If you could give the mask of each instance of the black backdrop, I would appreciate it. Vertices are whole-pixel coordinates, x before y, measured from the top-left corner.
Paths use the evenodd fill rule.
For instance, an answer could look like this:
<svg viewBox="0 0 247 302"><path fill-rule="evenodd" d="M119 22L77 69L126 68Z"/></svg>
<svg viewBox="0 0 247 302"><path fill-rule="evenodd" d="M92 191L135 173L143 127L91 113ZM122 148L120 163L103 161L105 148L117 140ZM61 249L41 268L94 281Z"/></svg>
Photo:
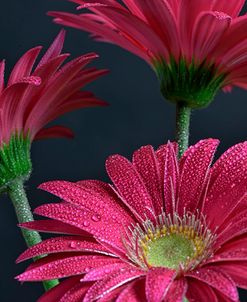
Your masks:
<svg viewBox="0 0 247 302"><path fill-rule="evenodd" d="M112 72L89 86L96 94L110 103L111 107L85 109L62 116L57 122L70 126L74 131L77 137L73 140L58 139L37 142L33 144L32 152L34 171L31 179L26 185L31 203L33 208L43 203L51 201L52 197L36 189L37 185L47 180L62 179L68 180L95 179L107 180L104 165L105 160L109 154L119 153L128 157L137 148L145 144L151 144L156 147L170 139L173 139L175 114L173 105L163 100L160 94L158 83L154 74L147 64L138 58L115 46L96 42L88 38L88 34L72 29L68 29L64 51L71 52L72 57L88 52L95 51L101 55L95 64L99 67L109 68ZM1 38L0 59L5 58L7 62L7 75L19 57L28 49L38 45L48 46L59 31L60 27L52 23L51 19L45 15L48 10L68 10L73 11L74 5L64 0L12 0L1 2L0 17ZM212 105L207 109L195 112L192 117L191 144L202 138L215 137L221 140L218 155L234 144L247 139L247 125L246 121L247 107L247 92L235 88L232 94L220 93ZM16 225L15 215L11 204L6 196L1 196L0 209L0 240L1 244L0 271L0 301L4 302L23 301L36 301L43 291L42 286L37 283L33 284L27 283L22 285L14 280L14 276L23 271L28 263L16 265L14 261L25 248L24 242ZM246 301L247 295L241 290L241 301Z"/></svg>

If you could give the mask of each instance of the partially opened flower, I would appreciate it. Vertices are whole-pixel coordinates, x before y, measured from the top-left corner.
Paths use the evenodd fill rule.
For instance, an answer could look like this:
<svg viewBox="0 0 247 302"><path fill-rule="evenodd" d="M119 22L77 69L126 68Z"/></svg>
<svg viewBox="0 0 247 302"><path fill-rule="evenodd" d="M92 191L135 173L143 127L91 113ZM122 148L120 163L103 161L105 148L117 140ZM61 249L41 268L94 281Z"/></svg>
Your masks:
<svg viewBox="0 0 247 302"><path fill-rule="evenodd" d="M43 184L39 187L61 198L62 202L43 205L37 208L35 213L50 219L22 224L26 228L67 235L49 239L29 249L18 258L19 262L38 255L49 255L30 266L25 272L16 278L21 281L38 281L59 278L68 278L40 298L38 302L73 302L78 301L91 302L95 301L140 302L182 302L185 296L189 301L216 302L239 301L236 285L247 289L247 236L246 199L247 159L247 142L239 144L230 149L210 168L214 154L218 144L217 140L210 139L201 141L188 149L179 162L175 154L176 145L170 144L161 146L156 152L151 146L145 146L134 153L132 162L119 155L114 155L107 160L106 167L114 186L98 181L82 181L75 183L64 181L52 181Z"/></svg>
<svg viewBox="0 0 247 302"><path fill-rule="evenodd" d="M33 68L42 47L36 47L26 52L19 60L14 67L6 84L4 82L4 73L5 61L0 62L0 174L0 188L6 186L10 182L16 178L27 178L31 170L30 149L31 142L35 139L60 136L71 137L72 133L69 129L61 126L55 126L48 128L44 128L44 126L59 116L65 113L79 108L105 105L106 103L98 99L90 92L79 90L84 86L97 78L107 71L94 68L85 68L85 66L98 56L93 53L83 55L71 61L63 66L61 66L69 54L61 54L65 34L63 29L37 64Z"/></svg>
<svg viewBox="0 0 247 302"><path fill-rule="evenodd" d="M90 32L96 40L114 43L142 58L150 64L156 72L160 80L162 93L168 99L174 102L184 104L192 108L204 107L210 103L219 89L224 87L227 92L234 86L247 87L247 33L246 29L247 23L247 16L238 16L245 2L244 0L233 0L229 1L215 0L157 0L153 1L147 0L122 0L122 4L115 0L69 0L78 4L78 9L89 9L89 13L76 14L60 12L52 12L48 14L56 18L54 22Z"/></svg>

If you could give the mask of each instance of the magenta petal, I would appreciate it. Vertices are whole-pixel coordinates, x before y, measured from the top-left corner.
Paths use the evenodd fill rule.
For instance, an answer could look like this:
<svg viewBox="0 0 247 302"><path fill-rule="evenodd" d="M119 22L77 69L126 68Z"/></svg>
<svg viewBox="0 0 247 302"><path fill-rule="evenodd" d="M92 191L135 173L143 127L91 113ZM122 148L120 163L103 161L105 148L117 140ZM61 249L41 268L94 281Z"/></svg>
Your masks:
<svg viewBox="0 0 247 302"><path fill-rule="evenodd" d="M99 186L100 182L97 183L101 192L97 192L96 182L94 186L93 186L87 181L76 183L65 181L51 181L42 184L38 187L44 190L55 195L68 202L86 209L92 211L95 215L95 221L102 219L111 221L111 223L120 223L118 224L133 223L132 219L126 213L118 204L114 198L110 194L110 189L106 189L107 183L104 188L103 185ZM112 218L115 217L115 219Z"/></svg>
<svg viewBox="0 0 247 302"><path fill-rule="evenodd" d="M148 270L148 271L146 279L146 295L148 302L161 302L165 297L176 275L176 272L172 270L165 268L152 268Z"/></svg>
<svg viewBox="0 0 247 302"><path fill-rule="evenodd" d="M40 67L48 62L53 58L59 56L62 50L64 42L65 36L66 31L62 29L57 36L49 48L41 59L36 69L40 68Z"/></svg>
<svg viewBox="0 0 247 302"><path fill-rule="evenodd" d="M40 297L37 302L60 302L60 298L77 283L81 282L80 281L80 277L76 276L77 277L71 277L68 279L63 281L59 284L53 288L51 289Z"/></svg>
<svg viewBox="0 0 247 302"><path fill-rule="evenodd" d="M188 285L187 287L187 282L185 278L182 278L174 280L172 284L168 290L167 294L164 301L167 302L183 302L184 300L185 295L187 291Z"/></svg>
<svg viewBox="0 0 247 302"><path fill-rule="evenodd" d="M145 285L144 280L139 280L135 282L133 282L124 289L123 289L121 293L117 299L116 302L146 302L145 289Z"/></svg>
<svg viewBox="0 0 247 302"><path fill-rule="evenodd" d="M82 256L72 256L65 258L49 262L39 266L39 263L42 263L42 259L38 262L33 265L22 274L16 277L20 281L36 281L49 280L58 278L62 278L74 275L79 275L84 273L96 267L99 267L103 265L119 262L120 260L111 257L101 256L84 255Z"/></svg>
<svg viewBox="0 0 247 302"><path fill-rule="evenodd" d="M82 281L96 281L101 279L105 279L106 277L110 277L113 273L115 274L124 270L125 269L129 269L130 267L131 266L127 263L123 262L124 263L116 263L107 265L94 269L89 272L83 277Z"/></svg>
<svg viewBox="0 0 247 302"><path fill-rule="evenodd" d="M217 263L217 267L219 268L231 277L232 279L236 284L236 286L247 290L247 261L231 261L233 262Z"/></svg>
<svg viewBox="0 0 247 302"><path fill-rule="evenodd" d="M234 301L238 301L238 294L237 289L235 284L229 276L222 272L223 271L216 268L218 267L211 267L207 266L207 267L200 268L195 271L187 272L186 275L187 277L191 277L197 280L199 280L212 287L221 292L228 297Z"/></svg>
<svg viewBox="0 0 247 302"><path fill-rule="evenodd" d="M145 220L146 217L153 218L153 203L151 198L146 188L144 183L139 174L133 165L125 158L119 155L115 155L108 158L106 162L106 167L108 174L116 187L118 191L123 198L127 203L127 205L135 215L138 220L140 217Z"/></svg>
<svg viewBox="0 0 247 302"><path fill-rule="evenodd" d="M156 156L152 146L145 146L134 152L133 157L133 164L141 176L150 196L152 197L153 205L156 215L160 214L163 204L161 176L160 173L158 163Z"/></svg>
<svg viewBox="0 0 247 302"><path fill-rule="evenodd" d="M204 283L194 279L190 278L188 278L188 288L186 296L189 300L191 302L219 302L216 295L215 291L208 285Z"/></svg>
<svg viewBox="0 0 247 302"><path fill-rule="evenodd" d="M54 220L37 220L33 221L20 224L19 226L23 228L32 230L36 230L39 232L50 233L59 234L76 235L80 235L86 237L92 237L89 233L78 228L62 222Z"/></svg>
<svg viewBox="0 0 247 302"><path fill-rule="evenodd" d="M62 126L54 126L50 127L41 129L37 134L36 133L35 140L50 138L58 137L62 137L69 138L69 139L74 137L73 133L69 128Z"/></svg>
<svg viewBox="0 0 247 302"><path fill-rule="evenodd" d="M183 163L180 180L180 185L178 194L179 198L178 205L178 212L182 215L185 207L187 211L193 212L197 207L206 182L210 166L212 162L214 154L219 143L219 141L214 139L206 139L208 140L203 140L188 149L184 155L185 159L182 158Z"/></svg>
<svg viewBox="0 0 247 302"><path fill-rule="evenodd" d="M66 292L64 296L63 295L59 301L60 302L81 302L87 291L90 288L91 284L89 283L80 283L80 282L77 284L68 291Z"/></svg>
<svg viewBox="0 0 247 302"><path fill-rule="evenodd" d="M178 187L179 173L178 162L176 154L174 147L174 144L168 143L167 146L165 154L165 158L163 175L164 195L164 206L166 210L167 213L171 213L171 214L176 210L175 206L175 202L177 194Z"/></svg>
<svg viewBox="0 0 247 302"><path fill-rule="evenodd" d="M77 237L67 237L57 237L48 239L41 242L30 248L23 253L18 257L17 262L18 263L31 258L42 255L55 253L76 252L88 252L99 253L113 256L115 255L110 254L108 250L104 248L101 244L97 243L94 239L89 239Z"/></svg>
<svg viewBox="0 0 247 302"><path fill-rule="evenodd" d="M122 249L122 244L121 237L123 233L123 229L120 228L119 225L113 224L109 224L109 222L105 221L98 216L96 216L97 214L90 211L86 209L82 209L70 204L66 203L56 203L54 204L46 204L39 207L35 209L35 213L46 217L55 219L79 228L90 233L100 240L112 245L119 249Z"/></svg>
<svg viewBox="0 0 247 302"><path fill-rule="evenodd" d="M131 268L133 269L127 269L119 273L113 274L112 273L111 277L103 279L95 283L88 291L83 301L84 302L91 302L98 299L102 297L108 293L124 284L129 282L142 276L146 273L145 272L139 269Z"/></svg>

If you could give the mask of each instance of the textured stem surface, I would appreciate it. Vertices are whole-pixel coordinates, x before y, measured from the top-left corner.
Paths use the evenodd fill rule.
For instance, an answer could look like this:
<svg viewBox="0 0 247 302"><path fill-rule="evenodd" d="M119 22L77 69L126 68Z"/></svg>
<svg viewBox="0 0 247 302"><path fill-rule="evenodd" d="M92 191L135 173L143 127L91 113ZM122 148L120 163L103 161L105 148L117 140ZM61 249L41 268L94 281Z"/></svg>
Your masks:
<svg viewBox="0 0 247 302"><path fill-rule="evenodd" d="M14 180L9 186L9 195L11 199L14 206L18 221L20 223L26 222L33 221L33 217L29 203L24 189L22 180ZM28 247L30 247L42 241L42 240L38 232L24 229L21 229L22 233L26 243ZM47 290L53 287L58 284L58 280L52 280L48 281L43 282L45 290Z"/></svg>
<svg viewBox="0 0 247 302"><path fill-rule="evenodd" d="M189 128L190 124L191 110L190 108L180 104L177 104L177 108L176 116L177 120L176 121L176 140L178 144L178 155L180 159L181 157L188 147L189 139Z"/></svg>

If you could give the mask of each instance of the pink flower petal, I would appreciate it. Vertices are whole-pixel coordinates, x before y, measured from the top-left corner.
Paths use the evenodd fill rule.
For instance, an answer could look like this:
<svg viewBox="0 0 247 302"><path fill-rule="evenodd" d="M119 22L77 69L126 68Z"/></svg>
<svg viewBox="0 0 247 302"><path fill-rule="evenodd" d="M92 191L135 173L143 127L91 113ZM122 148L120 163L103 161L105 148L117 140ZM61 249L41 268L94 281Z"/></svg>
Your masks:
<svg viewBox="0 0 247 302"><path fill-rule="evenodd" d="M233 262L229 262L217 263L217 268L221 269L224 272L231 277L231 278L236 284L236 286L247 290L247 261L231 261Z"/></svg>
<svg viewBox="0 0 247 302"><path fill-rule="evenodd" d="M40 243L35 245L36 246L31 247L23 253L18 257L17 262L18 263L31 258L42 255L54 253L77 252L86 252L99 253L109 255L109 251L102 246L93 239L88 239L77 237L67 237L58 237L52 238L45 240ZM113 256L115 255L110 255Z"/></svg>
<svg viewBox="0 0 247 302"><path fill-rule="evenodd" d="M128 263L124 263L116 263L107 265L94 269L89 272L83 277L82 281L95 281L106 278L111 277L112 274L120 273L122 271L126 269L130 269L131 267Z"/></svg>
<svg viewBox="0 0 247 302"><path fill-rule="evenodd" d="M125 158L119 155L115 155L108 158L106 162L106 167L108 174L116 187L118 191L123 198L127 203L127 205L135 215L138 220L140 217L145 220L147 216L152 219L153 217L152 213L154 212L152 200L146 188L144 183L139 174L133 165Z"/></svg>
<svg viewBox="0 0 247 302"><path fill-rule="evenodd" d="M150 196L152 197L153 206L155 210L156 215L160 213L163 205L162 188L161 177L159 169L157 160L152 146L145 146L134 152L133 157L133 164L141 176Z"/></svg>
<svg viewBox="0 0 247 302"><path fill-rule="evenodd" d="M61 52L63 47L66 32L62 29L57 36L49 48L41 59L36 69L40 68L40 67L48 62L52 59L60 55Z"/></svg>
<svg viewBox="0 0 247 302"><path fill-rule="evenodd" d="M45 128L41 129L37 134L36 133L35 140L46 139L46 138L63 137L68 138L70 139L74 137L73 133L69 128L62 126L51 126L53 127Z"/></svg>
<svg viewBox="0 0 247 302"><path fill-rule="evenodd" d="M16 277L20 281L37 281L48 280L82 274L94 268L113 263L120 262L120 260L114 258L103 256L81 255L83 256L72 256L65 258L54 260L44 264L39 265L39 263L42 263L42 259L35 262L35 267L31 266L27 271Z"/></svg>
<svg viewBox="0 0 247 302"><path fill-rule="evenodd" d="M204 283L194 279L190 278L188 278L188 288L186 296L189 300L191 302L219 302L216 295L215 291L209 286Z"/></svg>
<svg viewBox="0 0 247 302"><path fill-rule="evenodd" d="M36 47L32 49L31 49L24 54L19 60L14 67L11 73L9 78L8 85L9 86L17 82L23 78L25 77L29 77L32 70L33 66L42 47Z"/></svg>
<svg viewBox="0 0 247 302"><path fill-rule="evenodd" d="M235 1L230 1L232 2L224 1L214 1L214 5L212 9L216 11L224 12L224 13L228 14L233 17L237 17L240 13L245 3L245 1L243 0L237 0Z"/></svg>
<svg viewBox="0 0 247 302"><path fill-rule="evenodd" d="M27 229L33 230L37 230L38 232L53 233L58 234L79 235L86 237L92 237L89 233L82 230L78 228L62 222L54 220L37 220L33 221L20 224L21 227Z"/></svg>
<svg viewBox="0 0 247 302"><path fill-rule="evenodd" d="M140 277L145 274L144 271L132 268L132 269L125 270L120 273L112 274L112 276L108 278L106 278L97 282L90 288L85 296L84 301L82 302L90 302L98 299L102 297L108 293L124 284L134 280Z"/></svg>
<svg viewBox="0 0 247 302"><path fill-rule="evenodd" d="M90 288L91 284L89 283L80 283L80 282L77 284L65 293L65 295L60 298L59 302L81 302L87 291Z"/></svg>
<svg viewBox="0 0 247 302"><path fill-rule="evenodd" d="M172 284L168 290L167 294L164 301L167 302L183 302L184 300L185 295L187 291L188 285L187 287L187 282L185 278L182 278L174 280Z"/></svg>
<svg viewBox="0 0 247 302"><path fill-rule="evenodd" d="M178 206L178 213L183 214L184 208L188 211L194 212L197 207L205 185L210 166L212 162L214 154L219 143L219 141L214 139L207 139L199 142L194 146L190 147L190 149L186 152L181 173L180 181L180 185L178 194L179 198L177 208Z"/></svg>
<svg viewBox="0 0 247 302"><path fill-rule="evenodd" d="M36 214L44 216L58 220L62 222L67 223L90 233L102 241L111 245L120 250L122 250L122 244L121 237L123 233L123 229L120 228L119 225L113 224L109 224L109 222L102 219L95 213L86 209L82 209L70 204L62 203L56 204L49 204L43 205L35 209Z"/></svg>
<svg viewBox="0 0 247 302"><path fill-rule="evenodd" d="M221 38L225 33L230 26L231 21L231 17L226 14L217 12L205 12L205 11L199 14L195 22L192 35L192 44L193 54L198 61L199 62L203 61L204 59L208 57L209 53L217 46Z"/></svg>
<svg viewBox="0 0 247 302"><path fill-rule="evenodd" d="M95 214L95 220L96 222L102 219L109 221L112 223L122 224L121 225L133 222L130 217L126 213L120 205L119 207L114 197L113 199L113 193L106 183L105 185L99 182L98 181L98 185L101 190L100 195L96 190L97 190L96 186L92 187L87 181L83 181L78 183L74 183L66 181L50 181L40 185L39 188L57 196L66 201L78 206L91 211Z"/></svg>
<svg viewBox="0 0 247 302"><path fill-rule="evenodd" d="M243 192L247 177L247 170L242 168L247 165L247 143L241 143L233 147L226 151L214 165L211 171L211 180L209 185L208 192L204 207L204 213L208 218L208 222L209 226L213 229L220 224L220 223L230 211L234 208L241 197L239 189ZM243 186L235 190L234 187L242 183ZM234 200L232 199L234 196Z"/></svg>
<svg viewBox="0 0 247 302"><path fill-rule="evenodd" d="M145 284L143 280L140 280L133 282L124 289L123 289L121 293L118 297L116 301L117 302L146 302L145 289Z"/></svg>
<svg viewBox="0 0 247 302"><path fill-rule="evenodd" d="M234 301L238 301L238 294L237 289L235 284L229 276L224 273L216 267L211 267L207 266L207 267L200 268L194 271L188 272L186 274L187 277L191 277L197 280L201 281L219 291ZM188 292L189 294L189 290L188 288Z"/></svg>
<svg viewBox="0 0 247 302"><path fill-rule="evenodd" d="M161 302L165 297L176 275L176 272L166 268L152 268L148 270L148 271L146 279L146 295L148 302Z"/></svg>
<svg viewBox="0 0 247 302"><path fill-rule="evenodd" d="M166 213L170 213L170 214L174 213L175 210L176 212L176 205L175 205L177 194L178 188L179 172L178 163L174 147L174 145L168 142L165 155L165 162L163 176L164 174L164 208L166 209Z"/></svg>
<svg viewBox="0 0 247 302"><path fill-rule="evenodd" d="M40 297L37 302L60 302L61 297L77 283L80 282L80 277L76 276L77 277L72 277L68 279L63 281L59 284L51 289Z"/></svg>

